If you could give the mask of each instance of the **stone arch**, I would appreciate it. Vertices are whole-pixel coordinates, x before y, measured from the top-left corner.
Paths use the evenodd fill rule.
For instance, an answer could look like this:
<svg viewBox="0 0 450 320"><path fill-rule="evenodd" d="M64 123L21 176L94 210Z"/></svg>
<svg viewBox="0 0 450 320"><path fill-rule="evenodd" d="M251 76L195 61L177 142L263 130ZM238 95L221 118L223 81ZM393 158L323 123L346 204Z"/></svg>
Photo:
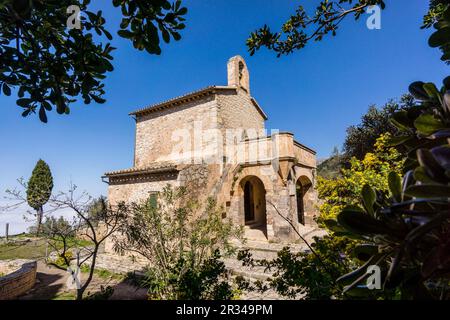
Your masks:
<svg viewBox="0 0 450 320"><path fill-rule="evenodd" d="M305 225L306 221L306 217L308 216L311 209L310 199L308 199L309 195L313 192L313 186L312 182L308 176L302 175L297 179L296 186L296 197L297 211L298 223Z"/></svg>
<svg viewBox="0 0 450 320"><path fill-rule="evenodd" d="M250 229L260 230L267 238L267 223L266 200L266 189L264 183L259 177L252 175L246 176L239 182L239 195L241 199L241 217L243 217L244 225Z"/></svg>
<svg viewBox="0 0 450 320"><path fill-rule="evenodd" d="M300 178L301 176L305 176L307 178L312 182L313 186L315 185L315 180L312 168L308 168L296 165L296 166L293 167L294 175L293 173L293 178L296 180Z"/></svg>
<svg viewBox="0 0 450 320"><path fill-rule="evenodd" d="M266 194L273 194L273 187L274 183L272 180L272 176L277 174L276 173L269 164L265 166L242 166L241 169L236 172L234 176L230 176L230 182L232 178L236 178L236 183L231 183L231 187L230 191L234 194L241 196L243 195L240 185L244 179L249 177L254 176L259 179L262 183L266 191ZM271 172L269 175L267 171Z"/></svg>

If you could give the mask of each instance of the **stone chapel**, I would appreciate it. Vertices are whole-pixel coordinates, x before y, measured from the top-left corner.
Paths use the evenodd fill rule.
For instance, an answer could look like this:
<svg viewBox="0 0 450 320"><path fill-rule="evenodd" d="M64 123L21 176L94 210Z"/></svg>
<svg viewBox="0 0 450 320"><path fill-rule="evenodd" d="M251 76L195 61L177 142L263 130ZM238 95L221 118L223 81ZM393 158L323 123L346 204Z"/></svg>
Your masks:
<svg viewBox="0 0 450 320"><path fill-rule="evenodd" d="M135 135L134 162L132 168L105 173L104 178L108 185L108 197L110 203L142 201L155 196L168 184L175 186L185 186L201 201L213 196L224 209L224 218L230 218L235 224L245 226L245 236L250 239L275 242L286 242L297 239L292 226L302 234L314 227L314 219L316 212L317 194L315 190L316 178L316 152L296 140L292 133L275 130L267 131L265 124L267 115L251 94L249 71L243 58L236 55L228 61L227 68L228 81L226 86L212 86L131 112L136 124Z"/></svg>

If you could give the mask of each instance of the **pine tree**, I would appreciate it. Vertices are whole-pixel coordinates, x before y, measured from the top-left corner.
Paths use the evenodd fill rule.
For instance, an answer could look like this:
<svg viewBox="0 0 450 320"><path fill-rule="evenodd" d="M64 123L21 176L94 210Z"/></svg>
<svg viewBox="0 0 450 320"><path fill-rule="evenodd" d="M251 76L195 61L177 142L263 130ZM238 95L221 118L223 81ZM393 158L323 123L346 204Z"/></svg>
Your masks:
<svg viewBox="0 0 450 320"><path fill-rule="evenodd" d="M49 167L47 163L40 159L37 163L33 171L27 186L27 199L28 205L36 211L37 215L37 228L36 234L39 235L40 229L42 223L43 215L43 207L48 201L51 195L53 187L53 178Z"/></svg>

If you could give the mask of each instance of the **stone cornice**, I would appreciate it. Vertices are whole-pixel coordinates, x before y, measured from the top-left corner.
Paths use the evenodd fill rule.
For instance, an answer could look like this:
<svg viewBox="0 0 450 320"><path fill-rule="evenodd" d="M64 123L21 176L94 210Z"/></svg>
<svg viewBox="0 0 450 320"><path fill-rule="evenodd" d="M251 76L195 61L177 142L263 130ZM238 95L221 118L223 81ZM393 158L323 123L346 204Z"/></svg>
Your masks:
<svg viewBox="0 0 450 320"><path fill-rule="evenodd" d="M316 155L316 151L302 144L297 141L294 140L294 145L298 147L315 155Z"/></svg>
<svg viewBox="0 0 450 320"><path fill-rule="evenodd" d="M157 181L172 180L176 180L178 177L179 171L175 170L170 171L148 172L141 172L108 176L109 180L107 184L112 185L139 183Z"/></svg>
<svg viewBox="0 0 450 320"><path fill-rule="evenodd" d="M111 184L132 183L135 182L154 181L170 179L176 179L178 175L179 171L176 166L172 164L162 163L156 163L151 166L143 167L135 167L127 169L109 172L105 173L103 177L109 179L108 183Z"/></svg>

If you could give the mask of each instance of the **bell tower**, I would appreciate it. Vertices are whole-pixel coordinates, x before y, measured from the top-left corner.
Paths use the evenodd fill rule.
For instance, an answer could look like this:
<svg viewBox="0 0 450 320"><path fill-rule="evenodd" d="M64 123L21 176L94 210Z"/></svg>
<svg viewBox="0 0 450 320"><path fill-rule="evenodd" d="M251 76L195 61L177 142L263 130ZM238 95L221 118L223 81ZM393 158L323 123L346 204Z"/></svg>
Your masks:
<svg viewBox="0 0 450 320"><path fill-rule="evenodd" d="M247 92L250 96L250 81L249 72L245 60L241 56L237 55L229 59L227 66L228 76L228 86L231 86L240 88Z"/></svg>

